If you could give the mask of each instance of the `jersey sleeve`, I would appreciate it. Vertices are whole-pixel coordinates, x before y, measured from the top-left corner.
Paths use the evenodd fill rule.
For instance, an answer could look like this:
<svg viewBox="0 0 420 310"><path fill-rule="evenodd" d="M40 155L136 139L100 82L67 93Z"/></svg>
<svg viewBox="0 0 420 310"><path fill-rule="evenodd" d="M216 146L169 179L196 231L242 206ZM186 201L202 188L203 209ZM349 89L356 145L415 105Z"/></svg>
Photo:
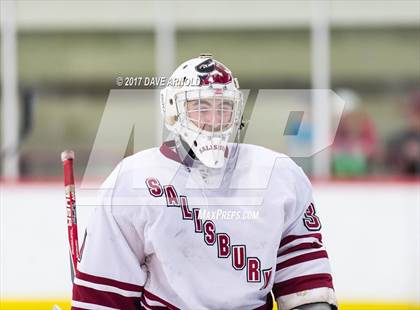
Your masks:
<svg viewBox="0 0 420 310"><path fill-rule="evenodd" d="M123 223L124 219L119 212L114 212L112 204L113 186L115 185L119 167L117 167L103 185L104 190L101 196L100 203L91 216L86 231L86 237L82 246L82 256L76 272L73 285L72 310L81 309L140 309L140 302L147 273L141 263L143 259L142 246L144 242L142 236L135 233L129 222ZM136 240L135 246L132 240Z"/></svg>
<svg viewBox="0 0 420 310"><path fill-rule="evenodd" d="M325 302L335 307L337 306L333 285L330 265L327 252L322 242L321 227L321 222L318 216L312 196L312 186L303 171L299 168L297 175L296 187L296 202L294 208L285 211L285 227L277 254L277 260L273 291L274 296L282 310L289 310L301 305L319 302Z"/></svg>

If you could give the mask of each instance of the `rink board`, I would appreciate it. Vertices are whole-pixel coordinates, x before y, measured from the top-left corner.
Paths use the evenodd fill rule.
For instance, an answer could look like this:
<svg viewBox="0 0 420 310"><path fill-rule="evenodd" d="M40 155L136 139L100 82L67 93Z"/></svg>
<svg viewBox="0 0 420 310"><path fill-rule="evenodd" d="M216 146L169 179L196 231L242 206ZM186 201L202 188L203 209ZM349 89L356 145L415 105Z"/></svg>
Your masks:
<svg viewBox="0 0 420 310"><path fill-rule="evenodd" d="M419 309L419 243L420 194L418 182L315 182L314 195L323 226L325 244L328 250L334 275L334 284L338 299L341 303L341 309ZM1 249L1 268L0 277L1 309L51 309L54 302L64 309L68 309L71 292L71 284L69 267L64 192L62 185L57 182L22 182L13 184L2 182L1 187L0 227ZM77 193L79 220L79 237L83 231L90 213L93 209L91 192L87 193L79 189Z"/></svg>

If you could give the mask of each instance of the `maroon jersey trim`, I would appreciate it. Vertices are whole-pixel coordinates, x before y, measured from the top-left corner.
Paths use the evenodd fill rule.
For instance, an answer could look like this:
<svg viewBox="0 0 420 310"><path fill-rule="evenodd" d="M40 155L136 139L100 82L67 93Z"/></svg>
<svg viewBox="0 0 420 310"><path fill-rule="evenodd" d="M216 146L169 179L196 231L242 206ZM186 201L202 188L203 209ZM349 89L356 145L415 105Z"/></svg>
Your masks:
<svg viewBox="0 0 420 310"><path fill-rule="evenodd" d="M298 239L312 237L318 239L322 244L322 235L319 233L311 233L313 234L297 235L291 235L287 236L281 240L280 244L280 248L281 247L293 241Z"/></svg>
<svg viewBox="0 0 420 310"><path fill-rule="evenodd" d="M73 300L76 301L99 305L114 308L132 310L139 309L140 303L140 297L126 297L116 293L98 290L80 285L74 284L73 289Z"/></svg>
<svg viewBox="0 0 420 310"><path fill-rule="evenodd" d="M175 142L173 141L167 141L162 144L160 148L160 152L166 157L172 160L177 162L182 163L182 162L177 152L176 152L171 148L175 148Z"/></svg>
<svg viewBox="0 0 420 310"><path fill-rule="evenodd" d="M314 289L324 287L334 289L333 286L331 274L321 273L320 274L316 274L297 277L285 281L279 282L274 284L273 289L273 293L276 299L277 297L299 292L301 291Z"/></svg>
<svg viewBox="0 0 420 310"><path fill-rule="evenodd" d="M144 289L142 300L146 305L152 308L157 306L149 306L146 301L145 298L150 299L148 300L156 301L164 305L168 308L172 310L181 310L163 299ZM156 308L159 309L161 309L161 307Z"/></svg>
<svg viewBox="0 0 420 310"><path fill-rule="evenodd" d="M277 255L277 257L279 257L287 254L292 252L309 249L321 248L322 246L323 245L316 242L308 242L306 243L302 243L284 250Z"/></svg>
<svg viewBox="0 0 420 310"><path fill-rule="evenodd" d="M181 159L179 155L176 151L175 145L175 141L171 140L172 141L167 141L162 144L160 148L160 152L166 157L172 160L190 167L193 163L193 160L189 158L188 157L183 160ZM228 147L226 147L224 155L226 159L227 157L229 152Z"/></svg>
<svg viewBox="0 0 420 310"><path fill-rule="evenodd" d="M320 251L318 251L304 254L291 258L283 262L279 263L276 267L276 271L278 271L286 268L290 266L309 261L322 258L328 258L328 253L324 250Z"/></svg>
<svg viewBox="0 0 420 310"><path fill-rule="evenodd" d="M84 280L93 283L107 285L115 287L120 289L129 291L140 292L143 290L143 286L133 284L119 281L103 277L96 276L77 271L76 273L76 277L81 280Z"/></svg>

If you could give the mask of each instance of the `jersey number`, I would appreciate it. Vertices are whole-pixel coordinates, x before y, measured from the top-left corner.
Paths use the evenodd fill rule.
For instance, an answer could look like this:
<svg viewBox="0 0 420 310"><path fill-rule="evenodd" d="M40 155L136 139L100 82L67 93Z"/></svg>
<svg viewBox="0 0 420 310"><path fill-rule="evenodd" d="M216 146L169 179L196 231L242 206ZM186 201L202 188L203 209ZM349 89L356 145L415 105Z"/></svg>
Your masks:
<svg viewBox="0 0 420 310"><path fill-rule="evenodd" d="M303 222L305 227L310 231L319 231L321 228L321 223L319 219L316 215L315 207L314 207L313 203L311 203L306 210L304 216Z"/></svg>

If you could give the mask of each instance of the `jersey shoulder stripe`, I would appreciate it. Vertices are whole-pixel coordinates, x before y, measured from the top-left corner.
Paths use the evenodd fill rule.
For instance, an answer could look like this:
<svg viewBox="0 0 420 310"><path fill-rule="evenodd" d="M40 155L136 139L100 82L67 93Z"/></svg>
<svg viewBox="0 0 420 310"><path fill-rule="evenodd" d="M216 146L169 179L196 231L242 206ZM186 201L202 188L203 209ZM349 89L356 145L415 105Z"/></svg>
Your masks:
<svg viewBox="0 0 420 310"><path fill-rule="evenodd" d="M140 304L140 299L143 290L143 286L133 284L119 281L103 277L96 276L77 271L73 287L73 295L72 306L74 303L74 309L86 306L93 305L93 309L119 309L122 305L124 309L138 309Z"/></svg>
<svg viewBox="0 0 420 310"><path fill-rule="evenodd" d="M91 282L96 284L100 284L104 285L113 286L113 287L128 291L138 292L142 291L143 287L143 286L133 284L119 281L103 277L91 275L77 270L76 274L76 278L86 281Z"/></svg>
<svg viewBox="0 0 420 310"><path fill-rule="evenodd" d="M322 251L318 251L307 253L300 255L294 257L282 262L277 264L276 267L276 271L278 271L294 265L317 259L324 258L328 258L328 253L324 250L320 250Z"/></svg>
<svg viewBox="0 0 420 310"><path fill-rule="evenodd" d="M276 298L280 296L291 294L307 290L311 290L316 288L325 287L333 289L332 278L331 274L322 273L318 274L314 274L297 277L285 281L279 282L274 284L273 289L273 293Z"/></svg>
<svg viewBox="0 0 420 310"><path fill-rule="evenodd" d="M299 239L311 237L318 239L319 242L322 243L322 237L321 233L310 233L312 234L294 235L289 235L282 239L280 243L280 248L297 239Z"/></svg>
<svg viewBox="0 0 420 310"><path fill-rule="evenodd" d="M73 301L78 302L86 303L96 305L103 307L107 307L115 309L119 309L121 308L129 310L134 310L139 308L140 302L140 297L126 297L114 292L104 291L80 285L75 282L73 286Z"/></svg>

